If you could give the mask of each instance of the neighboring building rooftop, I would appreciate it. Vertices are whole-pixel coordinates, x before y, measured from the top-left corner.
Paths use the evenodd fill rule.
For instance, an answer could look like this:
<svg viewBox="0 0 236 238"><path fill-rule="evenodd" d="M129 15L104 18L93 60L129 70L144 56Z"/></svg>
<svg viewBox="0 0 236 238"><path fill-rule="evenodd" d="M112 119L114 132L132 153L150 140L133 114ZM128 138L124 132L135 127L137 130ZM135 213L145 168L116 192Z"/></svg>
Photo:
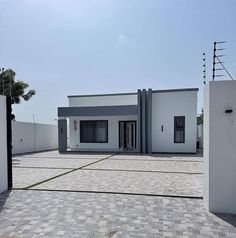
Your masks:
<svg viewBox="0 0 236 238"><path fill-rule="evenodd" d="M118 93L102 94L98 94L82 95L69 95L68 98L79 97L88 97L105 96L111 96L128 95L134 95L138 93L136 92L131 92L129 93ZM197 91L200 89L196 88L183 88L181 89L175 89L159 90L152 90L153 93L159 93L174 92L191 91Z"/></svg>

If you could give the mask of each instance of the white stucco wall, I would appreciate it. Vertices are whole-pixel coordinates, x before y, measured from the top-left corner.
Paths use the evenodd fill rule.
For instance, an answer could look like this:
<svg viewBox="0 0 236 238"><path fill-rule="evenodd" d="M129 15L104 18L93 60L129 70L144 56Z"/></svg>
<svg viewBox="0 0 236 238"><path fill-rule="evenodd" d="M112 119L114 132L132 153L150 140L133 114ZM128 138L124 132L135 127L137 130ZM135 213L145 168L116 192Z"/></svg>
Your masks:
<svg viewBox="0 0 236 238"><path fill-rule="evenodd" d="M236 81L212 81L205 87L204 110L204 189L204 200L207 208L212 212L225 213L232 213L236 214L236 138ZM232 109L233 113L224 113L228 109Z"/></svg>
<svg viewBox="0 0 236 238"><path fill-rule="evenodd" d="M197 126L197 141L199 141L199 148L202 149L203 147L203 123L199 124Z"/></svg>
<svg viewBox="0 0 236 238"><path fill-rule="evenodd" d="M7 134L6 115L6 97L2 96L0 96L0 193L7 190L8 188L8 180L7 175L8 177L7 170Z"/></svg>
<svg viewBox="0 0 236 238"><path fill-rule="evenodd" d="M98 106L108 106L127 105L137 105L137 94L134 94L130 95L117 95L97 96L89 96L83 97L85 96L79 97L69 97L69 106L72 107L79 107Z"/></svg>
<svg viewBox="0 0 236 238"><path fill-rule="evenodd" d="M119 121L132 120L136 121L137 120L137 116L133 115L135 116L118 116L114 117L110 116L102 117L82 117L70 118L69 122L70 132L70 147L73 151L73 149L80 150L85 150L110 151L108 150L114 151L118 151L119 149ZM80 120L108 120L108 143L80 143ZM77 130L74 129L74 120L78 121L77 122ZM137 137L136 140L137 142Z"/></svg>
<svg viewBox="0 0 236 238"><path fill-rule="evenodd" d="M17 154L24 153L41 151L46 150L57 149L58 147L58 129L56 125L52 125L42 124L36 123L36 124L28 122L23 122L13 121L12 124L12 130L13 154Z"/></svg>
<svg viewBox="0 0 236 238"><path fill-rule="evenodd" d="M152 97L152 152L175 152L196 153L196 136L197 126L196 122L197 112L197 91L183 91L179 92L153 92ZM185 116L185 143L174 143L174 116ZM163 124L163 133L160 129Z"/></svg>

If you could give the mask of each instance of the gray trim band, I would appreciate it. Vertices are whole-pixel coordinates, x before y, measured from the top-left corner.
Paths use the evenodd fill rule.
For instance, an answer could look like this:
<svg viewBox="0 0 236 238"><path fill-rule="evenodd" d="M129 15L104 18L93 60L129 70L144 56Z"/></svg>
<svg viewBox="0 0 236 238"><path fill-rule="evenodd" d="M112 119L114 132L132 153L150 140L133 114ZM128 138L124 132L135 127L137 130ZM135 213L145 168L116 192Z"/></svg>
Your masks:
<svg viewBox="0 0 236 238"><path fill-rule="evenodd" d="M176 92L191 91L199 91L199 88L183 88L181 89L174 89L160 90L152 90L153 93L161 93L172 92Z"/></svg>
<svg viewBox="0 0 236 238"><path fill-rule="evenodd" d="M84 116L113 116L132 115L137 115L138 113L138 106L136 105L126 105L122 106L106 106L86 107L59 107L58 110L58 117L65 117Z"/></svg>
<svg viewBox="0 0 236 238"><path fill-rule="evenodd" d="M68 98L81 97L92 97L107 96L115 96L130 95L137 95L137 93L135 92L131 92L129 93L118 93L102 94L98 94L82 95L69 95Z"/></svg>

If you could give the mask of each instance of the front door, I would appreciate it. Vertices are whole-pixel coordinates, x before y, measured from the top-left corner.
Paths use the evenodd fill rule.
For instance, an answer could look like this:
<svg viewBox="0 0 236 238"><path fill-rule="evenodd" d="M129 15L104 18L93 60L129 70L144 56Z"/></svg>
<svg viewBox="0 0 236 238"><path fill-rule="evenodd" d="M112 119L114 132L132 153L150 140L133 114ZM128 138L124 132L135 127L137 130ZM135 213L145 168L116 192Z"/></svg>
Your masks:
<svg viewBox="0 0 236 238"><path fill-rule="evenodd" d="M120 134L119 143L120 141L119 146L120 148L126 150L134 150L136 147L136 121L120 121L119 124L119 136Z"/></svg>

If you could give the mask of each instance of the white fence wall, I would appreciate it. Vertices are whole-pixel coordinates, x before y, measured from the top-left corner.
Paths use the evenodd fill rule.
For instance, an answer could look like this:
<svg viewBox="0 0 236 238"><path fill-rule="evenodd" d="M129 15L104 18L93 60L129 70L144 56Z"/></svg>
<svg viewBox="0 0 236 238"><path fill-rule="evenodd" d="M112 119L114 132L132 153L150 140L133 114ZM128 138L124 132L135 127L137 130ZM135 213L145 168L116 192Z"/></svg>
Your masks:
<svg viewBox="0 0 236 238"><path fill-rule="evenodd" d="M35 152L47 150L57 149L58 147L58 130L56 125L51 125L35 123L13 121L12 124L12 138L13 150L13 154L18 154L22 153Z"/></svg>
<svg viewBox="0 0 236 238"><path fill-rule="evenodd" d="M236 81L210 81L205 89L204 110L204 200L207 207L211 212L222 213L232 213L236 214L236 134Z"/></svg>
<svg viewBox="0 0 236 238"><path fill-rule="evenodd" d="M0 193L8 189L7 167L7 133L6 114L6 97L2 96L0 96Z"/></svg>

